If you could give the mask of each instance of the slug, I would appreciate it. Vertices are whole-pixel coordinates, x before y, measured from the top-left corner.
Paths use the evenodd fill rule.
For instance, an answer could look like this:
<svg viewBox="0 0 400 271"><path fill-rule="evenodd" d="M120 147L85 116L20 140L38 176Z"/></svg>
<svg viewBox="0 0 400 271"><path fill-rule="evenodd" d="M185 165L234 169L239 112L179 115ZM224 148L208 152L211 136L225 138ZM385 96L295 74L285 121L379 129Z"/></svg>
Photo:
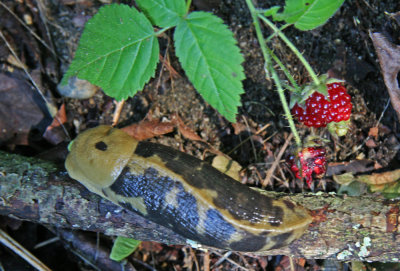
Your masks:
<svg viewBox="0 0 400 271"><path fill-rule="evenodd" d="M306 209L287 200L278 200L256 191L222 173L205 162L169 147L153 143L135 140L121 130L107 126L99 126L82 132L73 142L65 163L66 168L70 176L81 183L91 191L129 210L136 212L150 220L171 229L178 234L199 244L229 250L247 252L265 251L286 246L303 234L312 220Z"/></svg>

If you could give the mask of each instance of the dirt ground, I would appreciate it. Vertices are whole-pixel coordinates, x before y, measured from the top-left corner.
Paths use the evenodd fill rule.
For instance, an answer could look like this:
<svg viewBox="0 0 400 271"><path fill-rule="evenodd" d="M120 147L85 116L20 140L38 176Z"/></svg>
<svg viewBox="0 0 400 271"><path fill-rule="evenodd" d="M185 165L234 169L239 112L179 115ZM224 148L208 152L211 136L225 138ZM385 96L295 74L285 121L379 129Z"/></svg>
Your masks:
<svg viewBox="0 0 400 271"><path fill-rule="evenodd" d="M177 114L186 127L175 127L172 132L149 140L176 147L184 152L210 161L214 155L212 149L216 149L230 156L242 166L241 177L244 183L259 187L263 184L267 190L300 192L309 190L303 182L296 180L283 158L270 181L266 179L268 170L276 159L290 132L272 80L265 78L263 58L251 22L245 1L220 0L216 1L198 0L192 2L193 10L208 10L221 17L232 31L245 58L244 67L246 78L243 82L245 88L236 124L229 123L204 101L190 83L176 58L171 38L171 31L159 38L162 55L177 73L159 63L155 76L143 90L124 104L117 127L122 127L145 120L172 121ZM29 0L5 1L0 5L0 23L2 34L8 43L0 40L0 149L31 156L35 156L69 140L66 130L70 138L89 127L112 123L116 103L99 89L91 99L80 100L62 97L56 89L74 54L85 23L105 1L71 0ZM379 61L368 32L381 32L391 36L394 43L400 44L400 25L388 14L400 11L400 1L356 0L345 2L338 12L324 25L312 31L304 32L291 28L284 31L318 73L329 73L344 80L353 102L351 128L346 136L337 139L331 138L325 128L313 132L327 139L327 160L334 170L336 163L358 160L374 161L374 169L387 170L397 169L399 165L399 128L397 115L390 104L389 96L380 71ZM137 270L204 269L206 257L212 270L290 270L291 263L289 257L252 257L234 253L228 255L221 251L196 251L183 246L169 247L145 241L129 260ZM35 250L34 253L54 270L95 270L92 266L84 262L69 245L61 240ZM0 218L2 228L7 228L11 235L29 249L43 241L55 235L44 227L7 218ZM310 82L307 73L287 47L277 39L272 39L271 48L289 67L299 83ZM46 129L53 121L42 98L44 96L55 110L65 105L65 130L58 128L44 136ZM323 265L337 266L330 270L345 270L350 265L324 261L297 259L293 262L298 270L321 270ZM29 270L34 269L5 249L0 247L0 260L5 270ZM338 191L339 185L332 178L332 170L315 184L314 191ZM260 9L283 3L283 1L266 1L257 4ZM304 139L311 131L298 124L298 130ZM43 94L38 93L23 69L27 70ZM200 136L201 141L190 139L187 132ZM64 159L52 151L52 159ZM370 133L373 127L378 127L378 133ZM230 260L217 263L224 256ZM264 26L263 30L266 36L269 30ZM128 4L132 1L119 1ZM284 151L287 156L290 148Z"/></svg>

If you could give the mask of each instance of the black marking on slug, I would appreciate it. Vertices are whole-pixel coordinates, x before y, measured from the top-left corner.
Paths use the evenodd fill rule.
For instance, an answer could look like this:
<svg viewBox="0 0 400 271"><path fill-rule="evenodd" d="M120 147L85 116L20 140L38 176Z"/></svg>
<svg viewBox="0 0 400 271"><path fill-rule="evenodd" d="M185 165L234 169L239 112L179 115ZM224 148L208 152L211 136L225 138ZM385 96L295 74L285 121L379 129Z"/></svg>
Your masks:
<svg viewBox="0 0 400 271"><path fill-rule="evenodd" d="M105 142L101 141L100 141L95 144L95 148L101 151L106 151L108 147L108 146Z"/></svg>
<svg viewBox="0 0 400 271"><path fill-rule="evenodd" d="M274 249L279 248L285 245L288 245L292 240L292 236L293 232L289 231L291 232L288 232L276 235L276 236L271 237L271 241L272 241L276 244L269 249Z"/></svg>
<svg viewBox="0 0 400 271"><path fill-rule="evenodd" d="M186 238L197 241L203 244L217 247L226 246L225 242L236 229L221 218L216 220L217 216L207 217L205 224L207 234L200 236L197 232L197 227L200 220L198 212L198 203L195 197L186 191L181 183L169 177L161 176L157 170L153 168L149 168L145 170L144 174L139 174L131 173L129 167L125 167L120 175L110 187L111 190L118 195L129 198L134 198L138 197L142 198L147 212L146 218L173 230L177 233ZM121 206L130 210L137 212L136 208L129 203L119 202ZM166 201L166 197L170 192L175 196L175 202L171 203Z"/></svg>
<svg viewBox="0 0 400 271"><path fill-rule="evenodd" d="M287 208L291 209L289 210L294 210L295 206L296 205L292 202L288 200L283 200L283 201Z"/></svg>
<svg viewBox="0 0 400 271"><path fill-rule="evenodd" d="M135 151L136 155L146 158L153 156L158 156L165 164L168 169L183 177L188 184L199 189L208 189L216 192L218 197L214 199L214 203L217 207L228 210L233 217L240 220L247 220L253 223L257 223L261 221L269 221L272 227L281 225L283 214L282 208L273 204L273 199L267 196L257 192L238 182L214 168L210 165L194 157L169 147L148 142L139 142ZM202 168L199 170L193 170L197 168Z"/></svg>
<svg viewBox="0 0 400 271"><path fill-rule="evenodd" d="M239 241L231 243L229 247L233 250L236 251L258 251L262 249L266 244L266 242L267 238L263 236L259 236L246 232L243 238Z"/></svg>

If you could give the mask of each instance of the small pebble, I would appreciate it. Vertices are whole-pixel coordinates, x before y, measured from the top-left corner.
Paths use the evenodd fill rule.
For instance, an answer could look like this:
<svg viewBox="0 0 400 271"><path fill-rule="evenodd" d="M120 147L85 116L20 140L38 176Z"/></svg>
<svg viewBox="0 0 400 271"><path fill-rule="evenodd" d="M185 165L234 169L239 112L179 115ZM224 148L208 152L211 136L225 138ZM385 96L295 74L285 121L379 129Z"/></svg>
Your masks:
<svg viewBox="0 0 400 271"><path fill-rule="evenodd" d="M93 96L99 88L99 87L96 86L85 80L78 79L77 77L71 77L68 82L68 84L64 85L58 84L57 89L60 94L65 97L73 98L78 99L87 99Z"/></svg>

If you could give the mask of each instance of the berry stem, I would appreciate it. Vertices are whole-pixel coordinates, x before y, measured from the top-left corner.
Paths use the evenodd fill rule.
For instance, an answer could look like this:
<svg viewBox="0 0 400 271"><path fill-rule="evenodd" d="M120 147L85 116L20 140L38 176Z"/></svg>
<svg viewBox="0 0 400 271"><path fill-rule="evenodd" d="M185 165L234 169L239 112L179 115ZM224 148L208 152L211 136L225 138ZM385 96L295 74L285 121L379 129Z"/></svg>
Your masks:
<svg viewBox="0 0 400 271"><path fill-rule="evenodd" d="M321 84L320 83L320 79L319 81L318 77L308 62L303 56L301 53L291 41L284 35L282 31L278 28L269 20L262 14L258 12L258 17L276 33L286 44L289 47L302 63L315 83L317 85Z"/></svg>
<svg viewBox="0 0 400 271"><path fill-rule="evenodd" d="M265 40L263 36L257 15L258 14L251 0L245 0L251 14L256 33L257 38L264 58L265 64L265 68L267 75L270 73L273 80L274 80L284 111L284 113L289 123L289 126L293 134L295 139L296 145L301 146L301 140L299 136L295 127L294 121L284 94L284 91L281 84L277 71L273 67L269 52L272 51L268 48L267 48Z"/></svg>

